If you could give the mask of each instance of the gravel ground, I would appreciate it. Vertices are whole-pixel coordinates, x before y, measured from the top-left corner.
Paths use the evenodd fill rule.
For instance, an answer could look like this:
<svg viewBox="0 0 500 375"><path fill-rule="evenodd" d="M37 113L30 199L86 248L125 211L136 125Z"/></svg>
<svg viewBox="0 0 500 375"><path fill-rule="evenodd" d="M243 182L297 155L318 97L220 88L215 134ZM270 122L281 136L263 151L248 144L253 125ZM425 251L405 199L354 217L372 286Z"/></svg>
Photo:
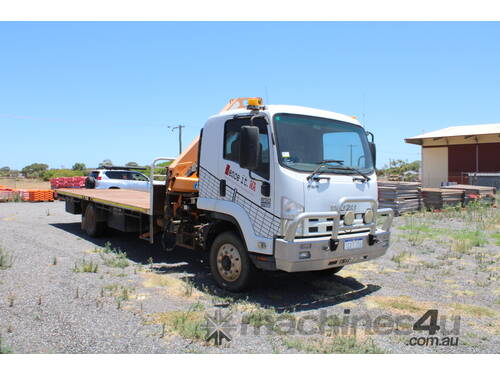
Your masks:
<svg viewBox="0 0 500 375"><path fill-rule="evenodd" d="M102 239L89 238L80 229L80 217L64 212L64 202L47 203L0 203L0 245L4 252L15 257L10 268L0 269L0 318L1 350L19 353L263 353L338 352L441 353L498 353L500 348L498 321L499 305L498 263L500 238L499 209L489 209L486 214L488 225L480 230L484 239L474 247L461 247L463 230L470 230L472 224L457 213L416 215L396 218L391 248L383 258L345 268L337 275L262 273L256 286L246 294L229 294L216 287L211 279L206 258L195 252L181 249L166 253L133 235L111 231ZM412 331L413 323L429 309L437 309L440 329L435 337L459 338L458 346L409 346L410 338L428 337L426 331ZM217 311L231 315L231 326L224 329L232 335L232 341L219 346L204 341L204 313L213 314ZM454 316L461 316L458 326L453 330ZM360 318L355 336L352 321ZM83 272L84 261L89 269L97 272ZM326 332L317 333L317 327L326 327ZM390 321L399 320L396 329Z"/></svg>

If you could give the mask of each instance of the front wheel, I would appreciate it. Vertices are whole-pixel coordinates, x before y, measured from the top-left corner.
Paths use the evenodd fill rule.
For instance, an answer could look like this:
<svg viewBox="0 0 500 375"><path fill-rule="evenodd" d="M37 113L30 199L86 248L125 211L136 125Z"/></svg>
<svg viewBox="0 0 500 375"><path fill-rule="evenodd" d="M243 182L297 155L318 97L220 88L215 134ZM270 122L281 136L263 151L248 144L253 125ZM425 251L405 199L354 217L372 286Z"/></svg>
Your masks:
<svg viewBox="0 0 500 375"><path fill-rule="evenodd" d="M248 287L251 283L253 274L255 273L255 268L248 256L246 248L240 238L232 232L224 232L217 236L211 247L210 254L210 267L214 278L218 285L227 290L235 292L240 291Z"/></svg>

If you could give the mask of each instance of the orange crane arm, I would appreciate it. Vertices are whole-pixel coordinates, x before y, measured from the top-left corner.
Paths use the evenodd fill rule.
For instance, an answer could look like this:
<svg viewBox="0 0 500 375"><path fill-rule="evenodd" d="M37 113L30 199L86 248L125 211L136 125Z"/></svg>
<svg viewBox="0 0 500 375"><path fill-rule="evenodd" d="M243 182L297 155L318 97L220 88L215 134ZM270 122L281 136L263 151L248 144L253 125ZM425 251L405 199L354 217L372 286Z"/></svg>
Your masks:
<svg viewBox="0 0 500 375"><path fill-rule="evenodd" d="M169 165L169 177L168 190L174 192L193 193L198 191L197 186L198 179L197 170L198 159L199 141L199 136L192 141L192 143L179 155L180 156Z"/></svg>
<svg viewBox="0 0 500 375"><path fill-rule="evenodd" d="M197 174L199 142L199 137L196 137L188 147L180 154L178 158L169 165L169 176L168 191L172 192L187 193L196 193L198 190L197 185L199 178ZM232 109L245 108L252 105L262 105L263 101L262 98L255 98L244 97L240 98L230 99L229 103L219 112L221 113Z"/></svg>

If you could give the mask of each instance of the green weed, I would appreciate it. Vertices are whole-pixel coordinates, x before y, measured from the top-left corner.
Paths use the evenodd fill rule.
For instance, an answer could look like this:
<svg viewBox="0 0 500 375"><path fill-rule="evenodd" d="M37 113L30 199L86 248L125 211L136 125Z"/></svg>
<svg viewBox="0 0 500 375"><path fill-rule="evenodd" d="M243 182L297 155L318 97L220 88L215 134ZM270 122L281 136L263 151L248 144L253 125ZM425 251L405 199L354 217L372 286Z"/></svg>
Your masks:
<svg viewBox="0 0 500 375"><path fill-rule="evenodd" d="M91 260L82 259L79 263L75 262L73 269L73 272L80 273L97 273L98 269L98 264L95 263Z"/></svg>
<svg viewBox="0 0 500 375"><path fill-rule="evenodd" d="M4 248L0 247L0 270L4 270L12 267L14 261L14 257L7 251Z"/></svg>

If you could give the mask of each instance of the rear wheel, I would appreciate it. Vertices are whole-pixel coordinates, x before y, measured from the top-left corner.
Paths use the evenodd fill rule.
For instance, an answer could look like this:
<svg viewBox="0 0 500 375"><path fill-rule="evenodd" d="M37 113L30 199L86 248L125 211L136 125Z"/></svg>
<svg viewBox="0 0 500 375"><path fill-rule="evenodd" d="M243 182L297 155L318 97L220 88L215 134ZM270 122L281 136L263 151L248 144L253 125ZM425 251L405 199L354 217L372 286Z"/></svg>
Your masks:
<svg viewBox="0 0 500 375"><path fill-rule="evenodd" d="M91 176L88 176L85 181L85 188L90 189L91 189L95 188L96 184L96 180L95 177Z"/></svg>
<svg viewBox="0 0 500 375"><path fill-rule="evenodd" d="M82 218L82 227L87 234L92 237L98 237L104 234L106 227L106 223L103 221L98 221L97 209L90 203L85 210L85 214Z"/></svg>
<svg viewBox="0 0 500 375"><path fill-rule="evenodd" d="M248 256L246 248L240 238L232 232L224 232L216 237L211 247L210 256L210 268L215 280L219 286L227 290L235 292L240 291L248 287L251 283L255 269L251 261Z"/></svg>

